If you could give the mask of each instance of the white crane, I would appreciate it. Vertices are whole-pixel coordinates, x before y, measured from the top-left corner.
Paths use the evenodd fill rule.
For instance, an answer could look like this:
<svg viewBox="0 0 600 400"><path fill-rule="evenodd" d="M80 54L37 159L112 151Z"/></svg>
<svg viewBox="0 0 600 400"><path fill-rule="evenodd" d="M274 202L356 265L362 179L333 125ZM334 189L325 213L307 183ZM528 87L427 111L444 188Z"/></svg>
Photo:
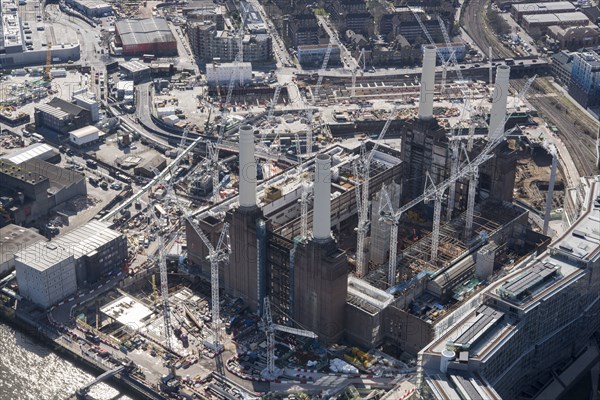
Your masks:
<svg viewBox="0 0 600 400"><path fill-rule="evenodd" d="M277 378L280 373L275 367L275 331L278 331L311 338L315 339L318 337L314 332L294 328L273 323L269 297L265 296L263 304L263 321L267 342L267 365L262 374L265 378L272 380Z"/></svg>
<svg viewBox="0 0 600 400"><path fill-rule="evenodd" d="M310 195L310 185L306 182L303 181L301 185L301 197L299 200L301 207L301 212L300 210L301 218L301 237L303 241L308 239L308 203Z"/></svg>
<svg viewBox="0 0 600 400"><path fill-rule="evenodd" d="M417 21L419 25L429 41L431 45L433 45L437 47L436 43L433 39L423 23L421 19L416 12L412 7L408 6L409 10L410 10ZM449 56L447 61L440 51L436 51L437 54L443 69L442 72L442 87L445 91L446 77L446 72L447 66L451 61Z"/></svg>
<svg viewBox="0 0 600 400"><path fill-rule="evenodd" d="M458 62L456 58L456 53L452 46L449 36L442 18L438 15L437 17L438 23L443 34L447 49L448 49L448 57L443 64L442 85L442 91L445 91L447 70L448 65L452 64L456 70L458 67Z"/></svg>
<svg viewBox="0 0 600 400"><path fill-rule="evenodd" d="M361 58L363 62L361 73L364 72L365 66L365 51L363 47L360 52L359 56L355 63L354 67L352 71L352 80L351 97L353 98L355 97L356 75L358 68L359 70Z"/></svg>
<svg viewBox="0 0 600 400"><path fill-rule="evenodd" d="M231 249L229 238L229 223L225 222L220 235L216 246L213 246L209 239L190 217L186 217L187 220L194 229L206 246L209 252L207 258L211 264L211 303L213 336L213 349L217 354L222 348L220 337L220 314L219 291L219 263L224 262L228 262Z"/></svg>
<svg viewBox="0 0 600 400"><path fill-rule="evenodd" d="M172 328L170 316L170 310L168 290L168 275L164 245L163 236L162 232L158 231L158 244L160 280L160 287L162 299L163 317L165 341L165 345L169 351L173 350L171 335ZM158 229L161 230L161 222L155 211L155 203L149 206Z"/></svg>
<svg viewBox="0 0 600 400"><path fill-rule="evenodd" d="M358 218L358 222L356 230L357 234L356 259L356 276L363 277L367 272L367 265L364 255L364 245L369 226L369 196L370 164L380 142L385 135L396 115L396 106L390 114L371 151L367 154L363 143L361 147L361 154L356 160L353 166L356 179L355 193L356 197Z"/></svg>
<svg viewBox="0 0 600 400"><path fill-rule="evenodd" d="M238 64L243 61L243 36L246 16L242 6L242 17L239 30L237 34L239 38L238 49L234 62L234 68L230 76L227 94L221 115L221 124L219 129L216 143L207 143L209 166L211 168L212 182L212 199L213 203L217 203L220 199L219 190L219 146L224 138L227 119L226 116L229 104L230 104L236 76L239 72Z"/></svg>
<svg viewBox="0 0 600 400"><path fill-rule="evenodd" d="M275 88L274 94L271 102L267 116L267 121L271 121L274 111L276 105L282 88L282 84L278 84Z"/></svg>
<svg viewBox="0 0 600 400"><path fill-rule="evenodd" d="M278 101L283 85L278 84L275 88L274 94L270 105L268 110L266 119L269 124L272 120L273 116L275 107ZM270 146L267 146L265 143L268 131L269 130L265 129L262 135L260 140L260 144L264 150L268 154L275 154L277 147L275 147L275 143L279 137L279 133L272 141ZM263 173L265 173L265 178L271 178L271 167L272 161L267 160L264 162L270 165L266 168L266 172L263 168Z"/></svg>
<svg viewBox="0 0 600 400"><path fill-rule="evenodd" d="M319 71L319 76L313 93L312 100L313 105L308 107L307 117L308 129L306 136L306 156L308 157L312 152L312 121L314 109L317 105L318 98L319 96L319 92L324 76L330 57L333 47L333 41L330 39L328 46L325 53L321 67Z"/></svg>
<svg viewBox="0 0 600 400"><path fill-rule="evenodd" d="M390 247L390 255L388 267L388 284L391 286L395 285L396 273L398 225L401 217L404 213L422 201L432 199L436 200L441 198L446 189L454 182L474 175L474 171L478 171L478 167L493 157L492 150L504 140L504 135L497 135L497 137L491 136L491 138L479 154L472 160L467 160L456 173L452 175L442 183L435 185L431 185L425 190L423 194L401 207L395 211L392 208L387 191L383 191L384 200L386 205L380 212L380 219L384 222L391 224ZM472 200L468 200L466 227L472 227L473 219L475 191L477 182L476 178L472 178L476 185L469 187L469 196L473 196ZM432 237L432 245L436 244L435 254L437 255L437 243L439 243L439 231L441 204L438 212L434 211L434 217L432 234L438 237ZM517 103L524 97L537 75L528 80L518 97ZM512 113L505 117L505 123L512 115ZM498 130L502 130L503 124L498 126Z"/></svg>

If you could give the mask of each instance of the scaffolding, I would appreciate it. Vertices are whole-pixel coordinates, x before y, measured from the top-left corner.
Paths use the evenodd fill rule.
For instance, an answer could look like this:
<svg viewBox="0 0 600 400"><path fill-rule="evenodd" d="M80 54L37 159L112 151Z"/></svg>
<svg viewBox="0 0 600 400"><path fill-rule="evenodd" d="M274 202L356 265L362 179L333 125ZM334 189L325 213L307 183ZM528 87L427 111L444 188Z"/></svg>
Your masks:
<svg viewBox="0 0 600 400"><path fill-rule="evenodd" d="M460 216L445 224L440 227L439 246L436 263L432 263L431 256L432 234L428 233L416 242L404 249L398 256L397 270L400 275L400 281L406 281L422 272L435 273L444 269L461 256L469 253L472 247L479 243L479 239L469 242L464 241L461 234L464 228L467 214L463 212ZM473 226L473 232L482 237L490 237L519 216L527 211L508 203L484 202L475 206ZM383 289L388 288L386 265L366 275L366 280L374 286Z"/></svg>

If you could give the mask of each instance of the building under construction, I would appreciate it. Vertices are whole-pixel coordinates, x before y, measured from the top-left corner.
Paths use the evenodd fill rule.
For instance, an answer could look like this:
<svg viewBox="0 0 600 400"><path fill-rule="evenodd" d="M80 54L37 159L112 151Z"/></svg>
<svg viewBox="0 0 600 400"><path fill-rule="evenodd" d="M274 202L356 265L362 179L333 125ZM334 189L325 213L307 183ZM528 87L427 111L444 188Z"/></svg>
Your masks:
<svg viewBox="0 0 600 400"><path fill-rule="evenodd" d="M228 265L222 265L220 276L224 290L232 296L242 298L251 309L259 312L265 295L270 297L274 316L281 323L313 331L326 344L344 339L369 347L387 344L413 355L453 322L443 319L451 311L463 306L466 312L475 305L467 299L510 264L547 243L546 237L529 230L527 212L512 203L516 163L515 151L507 141L496 139L504 133L509 67L498 67L495 92L487 135L467 138L453 135L439 125L433 115L433 98L435 90L435 47L425 46L418 118L400 121L402 144L401 152L368 141L363 151L336 146L305 161L301 166L257 183L253 127L240 127L239 196L228 199L195 216L198 225L215 244L225 220L230 224L231 253ZM363 153L373 152L369 173L369 196L371 204L371 228L365 249L368 271L361 277L353 270L356 249L357 203L356 187L361 183L354 166ZM426 185L440 188L437 229L432 204L415 204L414 210L404 213L397 223L398 243L390 239L391 226L379 220L383 185L391 195L391 208L399 208L422 195ZM211 267L206 261L207 250L190 224L187 231L189 261L196 266L199 274L209 276ZM456 172L471 166L468 160L484 160L469 175ZM397 254L393 277L386 266L391 254Z"/></svg>

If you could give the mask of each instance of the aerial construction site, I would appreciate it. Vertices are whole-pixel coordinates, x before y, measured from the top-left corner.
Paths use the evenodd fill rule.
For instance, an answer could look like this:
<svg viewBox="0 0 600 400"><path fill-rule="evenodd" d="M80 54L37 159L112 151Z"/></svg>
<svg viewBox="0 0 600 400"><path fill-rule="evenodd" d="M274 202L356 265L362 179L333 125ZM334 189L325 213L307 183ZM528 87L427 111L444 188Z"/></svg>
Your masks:
<svg viewBox="0 0 600 400"><path fill-rule="evenodd" d="M41 18L26 12L32 4L2 5L6 28L37 34L11 62L0 57L8 85L2 93L0 120L10 128L2 130L0 210L3 252L0 267L1 315L97 373L98 378L68 393L75 398L96 398L95 386L109 381L136 398L283 399L540 398L569 365L580 368L579 377L595 369L587 359L598 352L595 291L600 257L599 235L600 189L597 173L600 141L589 140L598 129L594 104L560 106L581 114L581 136L565 135L536 104L547 98L550 67L546 56L497 59L453 26L456 10L377 5L339 1L310 5L293 19L281 2L241 1L235 4L131 2L119 4L73 0L45 6ZM543 302L526 305L538 296L563 306L562 294L580 298L581 309L564 312L565 329L580 325L581 336L555 350L556 342L524 333L544 328ZM377 14L377 33L360 30L359 21ZM498 339L502 337L529 360L526 367ZM559 392L568 396L572 387L563 383ZM57 35L74 41L60 44Z"/></svg>

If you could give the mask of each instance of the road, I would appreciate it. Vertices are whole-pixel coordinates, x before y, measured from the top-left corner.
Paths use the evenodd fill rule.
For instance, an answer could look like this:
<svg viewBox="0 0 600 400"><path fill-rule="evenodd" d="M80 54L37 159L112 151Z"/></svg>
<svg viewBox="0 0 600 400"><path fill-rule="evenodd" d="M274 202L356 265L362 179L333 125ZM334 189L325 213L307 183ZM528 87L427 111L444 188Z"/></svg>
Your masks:
<svg viewBox="0 0 600 400"><path fill-rule="evenodd" d="M357 68L357 64L348 49L343 45L338 36L337 29L333 28L329 25L330 21L329 18L322 15L317 15L317 20L319 24L326 32L335 45L337 45L340 50L340 59L343 65L344 69L352 71L355 68Z"/></svg>
<svg viewBox="0 0 600 400"><path fill-rule="evenodd" d="M267 27L267 32L272 39L273 45L273 52L276 58L278 68L285 67L294 67L295 63L293 59L286 48L285 43L281 38L271 20L267 15L262 5L256 0L249 0L249 2L260 15Z"/></svg>

